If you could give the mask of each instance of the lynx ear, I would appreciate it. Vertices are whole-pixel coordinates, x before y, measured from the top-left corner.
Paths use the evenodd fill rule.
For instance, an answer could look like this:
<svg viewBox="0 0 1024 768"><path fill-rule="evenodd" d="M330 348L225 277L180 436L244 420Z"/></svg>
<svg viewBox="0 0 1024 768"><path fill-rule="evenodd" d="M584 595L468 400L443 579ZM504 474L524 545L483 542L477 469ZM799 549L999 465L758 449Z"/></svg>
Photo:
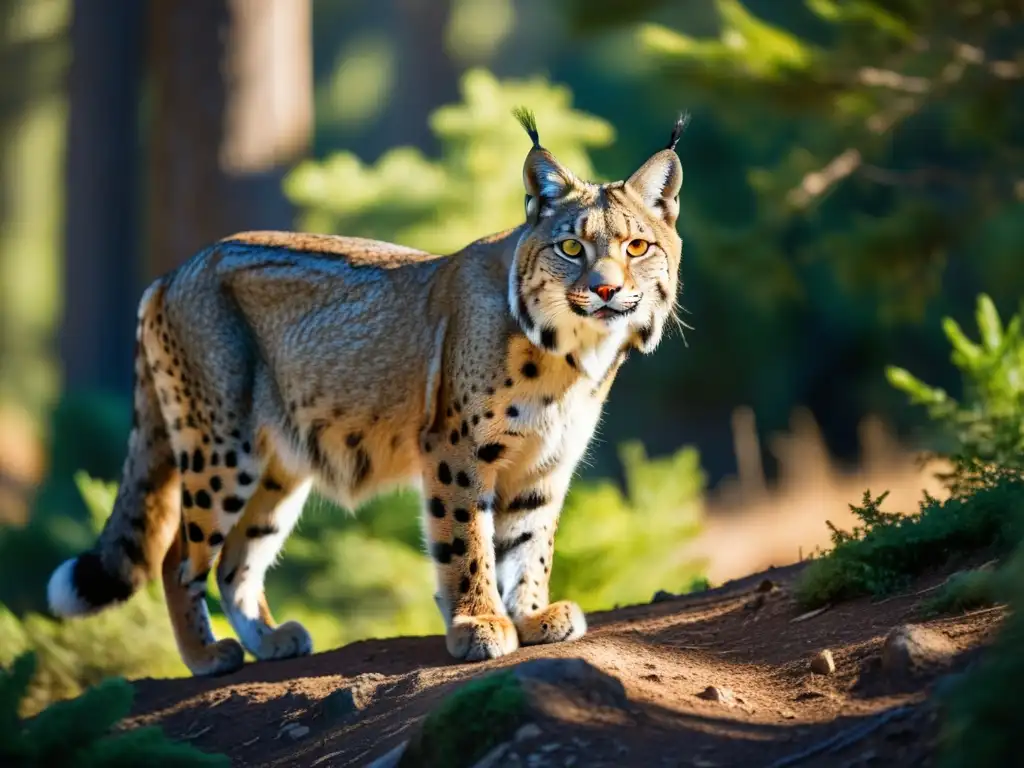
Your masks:
<svg viewBox="0 0 1024 768"><path fill-rule="evenodd" d="M638 193L647 207L659 215L670 225L675 225L679 212L678 195L681 187L683 174L681 164L678 157L674 151L666 149L654 155L628 179L627 184Z"/></svg>
<svg viewBox="0 0 1024 768"><path fill-rule="evenodd" d="M512 112L533 141L533 146L525 161L523 171L523 181L526 193L526 208L527 218L533 220L544 216L550 209L550 203L564 196L577 182L574 174L566 168L546 149L541 146L534 116L530 111L524 108L518 108Z"/></svg>
<svg viewBox="0 0 1024 768"><path fill-rule="evenodd" d="M677 219L679 210L678 197L682 182L683 172L675 148L689 119L689 115L681 114L675 124L670 141L667 147L654 155L639 169L630 178L627 182L641 197L648 208L657 213L670 225L674 225Z"/></svg>

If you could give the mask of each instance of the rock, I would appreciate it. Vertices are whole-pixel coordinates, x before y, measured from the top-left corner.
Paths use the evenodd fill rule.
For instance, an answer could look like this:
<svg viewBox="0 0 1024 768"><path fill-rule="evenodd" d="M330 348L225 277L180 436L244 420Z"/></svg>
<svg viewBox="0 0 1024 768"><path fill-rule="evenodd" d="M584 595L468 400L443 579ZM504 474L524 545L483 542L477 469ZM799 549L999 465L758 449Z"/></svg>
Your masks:
<svg viewBox="0 0 1024 768"><path fill-rule="evenodd" d="M760 583L755 591L758 593L771 593L779 590L778 588L772 580L768 579L763 579Z"/></svg>
<svg viewBox="0 0 1024 768"><path fill-rule="evenodd" d="M698 698L706 700L729 704L733 703L734 697L733 692L726 688L722 688L710 685L701 692L697 694Z"/></svg>
<svg viewBox="0 0 1024 768"><path fill-rule="evenodd" d="M397 765L402 766L437 765L469 765L483 760L502 743L520 743L565 727L567 722L580 725L607 723L609 716L622 723L633 722L634 715L621 682L581 659L552 659L532 660L488 673L467 682L446 697L419 723ZM515 754L503 751L500 765L508 764ZM466 722L473 722L474 726L467 734Z"/></svg>
<svg viewBox="0 0 1024 768"><path fill-rule="evenodd" d="M304 737L310 733L310 728L303 725L294 725L285 732L286 735L293 740L298 740Z"/></svg>
<svg viewBox="0 0 1024 768"><path fill-rule="evenodd" d="M320 701L319 708L323 715L334 721L344 720L358 713L370 704L378 686L383 679L382 675L373 673L359 676L352 680L350 685L336 690Z"/></svg>
<svg viewBox="0 0 1024 768"><path fill-rule="evenodd" d="M656 603L668 601L675 599L677 596L671 593L664 590L658 590L653 596L650 603Z"/></svg>
<svg viewBox="0 0 1024 768"><path fill-rule="evenodd" d="M519 680L530 702L530 706L549 716L560 717L559 707L576 705L585 710L591 710L595 707L607 707L620 710L628 709L629 705L624 686L617 678L602 671L580 658L549 658L529 660L512 667L512 674Z"/></svg>
<svg viewBox="0 0 1024 768"><path fill-rule="evenodd" d="M818 652L810 661L810 668L813 673L821 675L831 675L835 673L836 667L832 653L829 649L825 649Z"/></svg>
<svg viewBox="0 0 1024 768"><path fill-rule="evenodd" d="M916 625L899 625L889 632L884 641L881 653L881 664L884 671L893 676L911 676L934 670L948 665L956 653L956 648L948 638L940 632Z"/></svg>

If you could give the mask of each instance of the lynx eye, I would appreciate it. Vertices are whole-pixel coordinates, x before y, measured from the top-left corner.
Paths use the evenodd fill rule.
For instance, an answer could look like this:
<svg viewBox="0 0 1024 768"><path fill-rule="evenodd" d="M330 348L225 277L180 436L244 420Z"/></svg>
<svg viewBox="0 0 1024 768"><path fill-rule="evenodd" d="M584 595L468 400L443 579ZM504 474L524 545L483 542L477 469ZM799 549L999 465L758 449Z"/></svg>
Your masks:
<svg viewBox="0 0 1024 768"><path fill-rule="evenodd" d="M634 239L628 243L626 249L630 257L639 257L643 255L648 251L650 244L648 241L641 239Z"/></svg>
<svg viewBox="0 0 1024 768"><path fill-rule="evenodd" d="M562 253L569 257L575 257L580 255L583 250L583 246L578 240L572 239L568 239L561 242L559 246Z"/></svg>

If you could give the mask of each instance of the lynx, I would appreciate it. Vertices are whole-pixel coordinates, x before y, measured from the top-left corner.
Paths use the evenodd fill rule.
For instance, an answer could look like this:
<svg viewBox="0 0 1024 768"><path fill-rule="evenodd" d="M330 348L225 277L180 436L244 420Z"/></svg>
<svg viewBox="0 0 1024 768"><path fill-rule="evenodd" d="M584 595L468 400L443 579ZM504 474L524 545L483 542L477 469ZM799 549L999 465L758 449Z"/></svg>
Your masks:
<svg viewBox="0 0 1024 768"><path fill-rule="evenodd" d="M199 252L147 288L138 309L133 424L115 507L93 549L58 566L48 585L49 607L58 616L86 615L123 601L159 571L181 659L195 675L223 674L240 668L246 650L259 661L311 654L310 634L296 621L276 625L264 595L264 580L313 489L352 510L383 490L412 485L422 491L425 537L436 568L436 602L446 625L446 648L457 660L483 660L509 654L522 645L571 641L586 633L585 615L574 602L548 602L555 533L571 477L590 441L612 382L631 349L653 353L674 315L682 244L676 230L682 169L675 150L684 122L679 119L666 148L655 153L627 180L598 185L578 178L541 145L532 113L515 111L533 144L524 162L525 222L445 257L361 238L275 232L237 233ZM214 637L206 605L207 576L214 566L225 612L240 641Z"/></svg>

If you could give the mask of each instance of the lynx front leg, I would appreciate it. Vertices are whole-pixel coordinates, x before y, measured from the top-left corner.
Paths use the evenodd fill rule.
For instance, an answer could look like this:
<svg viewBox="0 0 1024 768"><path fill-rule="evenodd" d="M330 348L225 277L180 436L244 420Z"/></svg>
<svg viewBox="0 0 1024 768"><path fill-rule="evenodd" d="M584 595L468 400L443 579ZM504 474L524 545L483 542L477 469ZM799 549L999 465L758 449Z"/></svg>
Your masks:
<svg viewBox="0 0 1024 768"><path fill-rule="evenodd" d="M564 491L552 499L543 488L534 488L517 495L509 501L505 509L495 515L495 546L498 578L504 603L517 628L520 642L524 645L570 641L583 636L587 629L584 614L578 605L567 600L549 604L549 585L554 549L554 538Z"/></svg>
<svg viewBox="0 0 1024 768"><path fill-rule="evenodd" d="M449 651L456 658L474 661L494 658L511 653L518 647L517 631L504 611L497 587L493 541L493 493L479 471L479 460L467 452L434 444L435 450L426 456L424 477L425 527L431 552L436 564L438 588L437 602L447 625L446 644Z"/></svg>

